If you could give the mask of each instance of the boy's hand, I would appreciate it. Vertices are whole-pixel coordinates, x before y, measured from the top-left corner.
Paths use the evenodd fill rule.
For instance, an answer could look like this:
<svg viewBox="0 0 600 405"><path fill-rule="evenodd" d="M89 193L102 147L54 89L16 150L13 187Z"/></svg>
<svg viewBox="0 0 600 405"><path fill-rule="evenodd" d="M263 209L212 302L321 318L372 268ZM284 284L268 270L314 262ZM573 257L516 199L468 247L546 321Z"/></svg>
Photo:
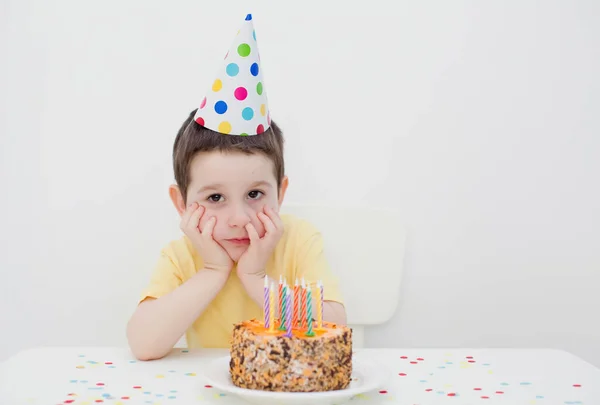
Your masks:
<svg viewBox="0 0 600 405"><path fill-rule="evenodd" d="M180 228L190 240L199 253L204 263L204 269L219 271L227 275L233 266L233 262L225 250L213 239L212 235L216 222L216 217L210 217L201 231L200 228L200 221L205 211L204 207L195 202L189 205L181 219Z"/></svg>
<svg viewBox="0 0 600 405"><path fill-rule="evenodd" d="M237 268L237 272L240 277L251 275L256 275L261 277L265 275L266 264L275 247L283 234L284 228L283 223L277 213L269 207L265 205L264 211L257 214L258 218L263 223L266 233L261 239L251 222L245 226L250 239L250 245L240 258Z"/></svg>

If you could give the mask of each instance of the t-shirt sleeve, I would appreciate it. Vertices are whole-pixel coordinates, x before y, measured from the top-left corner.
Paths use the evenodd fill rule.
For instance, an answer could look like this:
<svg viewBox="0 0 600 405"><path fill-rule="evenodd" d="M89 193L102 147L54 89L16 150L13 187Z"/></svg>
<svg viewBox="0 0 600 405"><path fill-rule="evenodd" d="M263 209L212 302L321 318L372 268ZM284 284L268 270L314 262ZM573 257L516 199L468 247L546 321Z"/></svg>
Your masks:
<svg viewBox="0 0 600 405"><path fill-rule="evenodd" d="M297 264L298 262L297 275L299 278L304 277L305 281L310 283L312 289L316 288L316 283L320 280L323 284L324 301L333 301L344 304L338 277L334 274L326 257L321 233L311 226L307 226L302 239L303 241L298 251Z"/></svg>
<svg viewBox="0 0 600 405"><path fill-rule="evenodd" d="M154 270L149 283L143 291L141 295L138 304L148 298L155 298L157 299L173 291L182 284L182 279L180 271L169 255L164 251L162 251Z"/></svg>

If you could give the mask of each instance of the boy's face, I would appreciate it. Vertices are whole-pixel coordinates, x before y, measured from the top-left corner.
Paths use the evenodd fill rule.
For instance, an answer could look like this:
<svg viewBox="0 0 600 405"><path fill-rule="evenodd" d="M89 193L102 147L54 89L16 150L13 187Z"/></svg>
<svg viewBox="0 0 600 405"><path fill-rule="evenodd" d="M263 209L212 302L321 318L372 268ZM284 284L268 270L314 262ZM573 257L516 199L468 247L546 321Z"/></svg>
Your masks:
<svg viewBox="0 0 600 405"><path fill-rule="evenodd" d="M216 217L216 223L213 233L213 239L225 249L233 261L237 262L249 246L250 242L245 226L251 222L261 238L265 233L264 226L257 216L267 205L278 213L287 187L287 178L283 181L281 190L278 190L273 161L261 154L246 154L238 152L225 153L217 151L199 153L193 159L190 168L190 182L187 193L187 205L197 202L207 209L201 218L199 226L203 229L208 219L212 216Z"/></svg>

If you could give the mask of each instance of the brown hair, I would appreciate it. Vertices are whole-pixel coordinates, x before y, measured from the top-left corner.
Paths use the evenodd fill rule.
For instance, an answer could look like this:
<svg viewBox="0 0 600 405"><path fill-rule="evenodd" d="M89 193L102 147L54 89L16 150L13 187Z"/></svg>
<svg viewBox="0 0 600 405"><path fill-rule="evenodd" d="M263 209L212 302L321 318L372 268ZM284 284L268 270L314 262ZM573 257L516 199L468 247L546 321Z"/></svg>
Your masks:
<svg viewBox="0 0 600 405"><path fill-rule="evenodd" d="M279 190L285 173L284 167L283 138L282 131L272 119L271 126L263 133L256 136L245 136L225 135L206 128L194 121L195 109L183 123L176 137L173 148L173 168L176 181L185 203L188 188L190 183L190 165L197 153L214 151L227 152L239 152L247 154L261 153L273 161L274 167L274 173Z"/></svg>

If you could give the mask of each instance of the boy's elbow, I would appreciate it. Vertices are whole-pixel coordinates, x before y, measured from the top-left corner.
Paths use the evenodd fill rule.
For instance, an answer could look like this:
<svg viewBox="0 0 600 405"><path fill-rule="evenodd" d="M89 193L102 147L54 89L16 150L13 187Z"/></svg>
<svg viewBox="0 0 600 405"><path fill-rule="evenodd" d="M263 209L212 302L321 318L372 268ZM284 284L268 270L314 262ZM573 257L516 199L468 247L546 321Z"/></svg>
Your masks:
<svg viewBox="0 0 600 405"><path fill-rule="evenodd" d="M160 359L168 354L168 351L160 350L152 340L148 339L148 335L135 326L135 321L130 320L127 326L126 333L130 350L135 358L140 361L148 361Z"/></svg>

